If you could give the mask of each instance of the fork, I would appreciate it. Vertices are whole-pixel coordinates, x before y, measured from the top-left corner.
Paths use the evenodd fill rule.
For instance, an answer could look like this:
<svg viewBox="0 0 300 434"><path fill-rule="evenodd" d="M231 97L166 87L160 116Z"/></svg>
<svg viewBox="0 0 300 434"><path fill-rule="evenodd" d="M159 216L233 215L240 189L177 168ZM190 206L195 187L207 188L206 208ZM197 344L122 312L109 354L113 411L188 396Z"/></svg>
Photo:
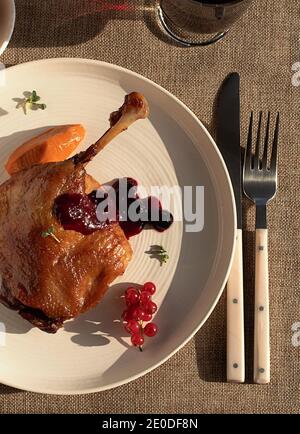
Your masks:
<svg viewBox="0 0 300 434"><path fill-rule="evenodd" d="M255 311L254 320L255 324L254 335L254 382L260 384L266 384L270 382L270 336L269 313L269 289L268 266L268 241L267 218L267 205L270 200L274 198L277 188L277 169L280 116L277 112L273 141L270 136L271 113L268 111L266 122L262 160L260 154L262 130L263 112L259 113L258 127L256 137L255 154L252 153L252 148L253 124L254 116L252 111L250 119L247 146L245 153L243 176L243 187L245 195L256 204L255 269Z"/></svg>

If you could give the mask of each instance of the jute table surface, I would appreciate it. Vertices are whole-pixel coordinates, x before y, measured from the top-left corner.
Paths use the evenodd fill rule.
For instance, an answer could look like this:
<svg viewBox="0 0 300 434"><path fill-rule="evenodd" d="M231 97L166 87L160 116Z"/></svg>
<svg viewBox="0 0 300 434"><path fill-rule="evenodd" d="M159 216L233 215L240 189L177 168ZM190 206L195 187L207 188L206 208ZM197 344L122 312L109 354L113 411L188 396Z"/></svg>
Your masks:
<svg viewBox="0 0 300 434"><path fill-rule="evenodd" d="M300 389L299 385L300 347L292 345L292 325L300 321L299 300L300 266L299 249L299 201L300 173L299 168L300 146L299 135L300 125L299 106L300 88L292 85L292 65L300 59L299 22L300 1L294 0L256 0L248 12L233 28L224 41L210 47L187 49L170 44L161 33L155 22L153 10L154 1L42 0L16 0L17 12L16 28L10 46L0 60L8 66L37 59L56 57L77 57L97 59L117 64L137 72L155 81L170 91L190 107L214 134L213 106L216 93L223 79L229 72L238 71L241 75L242 97L242 136L245 141L250 109L280 111L282 118L280 157L280 190L269 210L272 372L272 382L268 386L251 385L253 352L253 294L254 272L253 246L254 208L246 202L244 207L245 249L245 264L247 385L226 384L225 296L210 318L194 339L166 363L144 377L117 389L85 396L53 396L22 392L0 384L0 413L130 413L137 412L232 413L299 412ZM128 8L119 8L120 4L126 4Z"/></svg>

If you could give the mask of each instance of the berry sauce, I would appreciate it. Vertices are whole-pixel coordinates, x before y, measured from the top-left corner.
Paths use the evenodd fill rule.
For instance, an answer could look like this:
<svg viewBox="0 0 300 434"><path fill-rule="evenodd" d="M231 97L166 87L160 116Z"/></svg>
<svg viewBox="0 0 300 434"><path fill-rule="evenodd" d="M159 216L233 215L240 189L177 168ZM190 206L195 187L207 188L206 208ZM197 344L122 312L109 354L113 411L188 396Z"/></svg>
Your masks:
<svg viewBox="0 0 300 434"><path fill-rule="evenodd" d="M173 217L171 213L163 209L160 201L156 198L151 196L143 199L140 198L137 192L138 183L132 178L125 178L126 182L126 198L124 198L120 192L120 183L118 179L113 185L116 196L116 221L118 221L126 236L128 238L138 234L145 228L152 228L159 232L163 232L170 227L173 222ZM73 230L81 233L87 235L106 227L111 224L115 223L115 221L109 220L102 221L98 219L96 213L97 207L107 196L103 198L97 198L97 192L94 191L88 195L74 193L70 194L68 193L60 195L55 199L54 208L54 213L66 231L67 230ZM128 214L128 209L133 203L139 218L137 221L130 220ZM121 212L120 209L125 209L119 205L124 199L127 200L127 208ZM129 190L131 198L127 198Z"/></svg>
<svg viewBox="0 0 300 434"><path fill-rule="evenodd" d="M98 221L96 213L97 203L88 195L77 193L67 193L59 196L55 199L54 208L54 213L66 231L67 230L73 230L81 233L87 235L92 233L107 226L109 222Z"/></svg>

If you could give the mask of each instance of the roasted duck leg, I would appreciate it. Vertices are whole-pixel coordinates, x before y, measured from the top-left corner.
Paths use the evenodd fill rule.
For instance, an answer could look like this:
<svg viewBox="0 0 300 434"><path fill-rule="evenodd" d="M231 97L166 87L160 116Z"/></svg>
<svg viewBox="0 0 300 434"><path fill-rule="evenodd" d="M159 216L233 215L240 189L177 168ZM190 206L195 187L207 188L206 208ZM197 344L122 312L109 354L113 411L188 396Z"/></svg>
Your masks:
<svg viewBox="0 0 300 434"><path fill-rule="evenodd" d="M64 321L75 317L96 305L105 293L110 283L118 276L123 274L132 256L131 247L122 230L117 222L106 224L87 235L75 230L65 230L55 214L54 205L56 199L65 195L80 195L84 198L89 191L98 185L85 171L85 165L114 138L137 120L148 116L148 104L141 94L133 93L126 96L123 106L110 117L111 127L98 141L86 150L63 162L37 165L13 175L10 179L0 186L0 273L4 282L0 291L0 301L8 307L17 310L20 315L42 330L53 334L63 325ZM55 236L43 236L49 227Z"/></svg>

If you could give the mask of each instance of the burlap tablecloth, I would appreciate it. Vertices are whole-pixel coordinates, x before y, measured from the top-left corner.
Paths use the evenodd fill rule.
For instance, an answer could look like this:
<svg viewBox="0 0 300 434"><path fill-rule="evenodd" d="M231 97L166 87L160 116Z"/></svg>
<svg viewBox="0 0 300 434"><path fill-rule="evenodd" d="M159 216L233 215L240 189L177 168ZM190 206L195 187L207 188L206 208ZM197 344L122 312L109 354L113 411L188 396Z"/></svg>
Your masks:
<svg viewBox="0 0 300 434"><path fill-rule="evenodd" d="M256 0L250 10L233 28L224 41L210 47L187 49L170 44L155 24L153 10L154 1L46 0L16 0L17 20L15 32L9 47L0 60L8 66L37 59L55 57L79 57L97 59L117 64L142 74L168 89L190 107L213 132L212 118L214 98L223 78L230 72L235 70L241 73L243 138L245 139L250 110L280 110L282 118L280 157L280 189L269 210L272 372L272 382L268 386L251 385L253 350L253 207L245 203L245 225L246 231L245 270L247 371L247 385L230 385L225 382L225 309L224 296L210 318L193 340L161 367L134 382L110 391L84 396L52 396L23 392L0 385L0 413L104 413L163 412L232 413L299 412L299 389L300 348L292 345L292 325L300 320L299 301L300 264L299 251L299 199L300 177L299 164L300 150L299 133L300 121L299 108L300 88L292 86L292 65L300 60L299 19L300 2L296 0ZM120 4L128 4L127 10L120 8Z"/></svg>

